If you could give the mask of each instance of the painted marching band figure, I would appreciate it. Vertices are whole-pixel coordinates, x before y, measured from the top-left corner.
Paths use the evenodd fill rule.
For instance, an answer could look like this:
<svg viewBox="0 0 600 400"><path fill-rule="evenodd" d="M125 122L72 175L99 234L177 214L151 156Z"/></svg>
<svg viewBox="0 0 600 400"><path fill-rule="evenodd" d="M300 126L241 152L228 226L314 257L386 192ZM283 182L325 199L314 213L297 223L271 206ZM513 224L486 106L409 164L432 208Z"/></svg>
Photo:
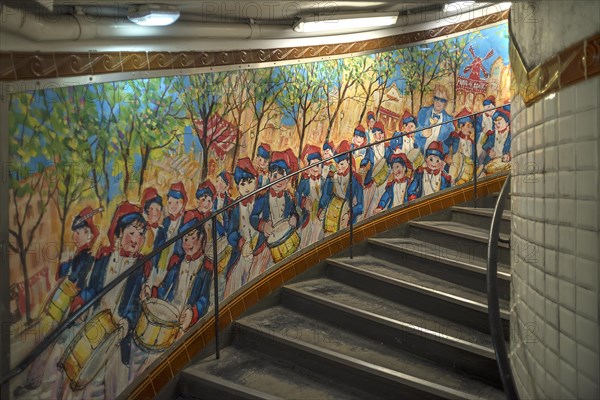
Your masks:
<svg viewBox="0 0 600 400"><path fill-rule="evenodd" d="M364 147L368 142L365 129L360 123L354 130L351 147L352 150L356 150L352 153L354 154L355 161L358 165L362 165L362 159L366 156L367 148Z"/></svg>
<svg viewBox="0 0 600 400"><path fill-rule="evenodd" d="M269 183L269 161L271 157L271 149L269 145L262 142L258 147L257 154L255 159L256 169L258 173L258 186L260 187L264 186Z"/></svg>
<svg viewBox="0 0 600 400"><path fill-rule="evenodd" d="M271 259L271 254L267 249L265 236L250 224L250 218L257 198L253 195L237 204L231 211L228 228L228 242L233 250L226 271L226 284L224 293L225 297L229 296L248 281L259 275L261 271L265 269ZM238 160L234 173L234 178L240 197L245 197L257 189L257 172L249 158L246 157Z"/></svg>
<svg viewBox="0 0 600 400"><path fill-rule="evenodd" d="M388 142L375 144L368 148L365 158L362 160L360 168L361 176L365 170L364 189L364 217L372 216L374 210L377 206L379 199L384 192L389 174L389 167L387 163L386 156L388 152ZM379 142L385 139L384 125L381 121L377 121L373 126L372 130L374 143Z"/></svg>
<svg viewBox="0 0 600 400"><path fill-rule="evenodd" d="M335 173L336 169L335 161L332 159L327 161L323 164L322 171L322 177L324 181L331 172ZM333 141L329 141L324 143L322 148L323 150L323 159L327 159L333 157L335 152L335 147Z"/></svg>
<svg viewBox="0 0 600 400"><path fill-rule="evenodd" d="M119 343L120 351L111 352L108 348L97 347L87 361L97 368L98 373L87 376L93 380L85 387L83 398L116 398L137 374L142 364L129 363L137 353L143 353L132 340L133 332L140 315L140 297L142 286L153 266L149 263L144 267L137 270L105 295L93 309L96 314L88 320L83 328L74 338L66 352L72 350L72 354L65 354L60 362L68 374L72 360L79 356L78 347L82 340L90 340L85 333L94 330L103 334L103 339L113 337ZM75 309L93 299L107 285L130 268L142 257L141 250L144 244L147 225L140 207L125 201L117 207L108 232L109 245L99 249L87 286L76 299ZM71 388L78 385L71 381Z"/></svg>
<svg viewBox="0 0 600 400"><path fill-rule="evenodd" d="M320 199L318 217L323 223L324 233L327 234L336 232L348 226L350 221L350 206L347 199L351 198L352 216L352 223L356 222L358 217L363 213L363 189L360 177L356 171L350 177L350 153L342 155L338 155L335 159L337 165L337 169L335 173L330 172L323 185L323 192ZM336 155L350 150L350 144L344 139L336 150ZM350 188L350 179L352 179L352 188Z"/></svg>
<svg viewBox="0 0 600 400"><path fill-rule="evenodd" d="M182 332L186 331L202 317L207 312L210 305L210 299L214 268L212 262L205 254L204 250L207 238L207 234L202 225L187 233L182 239L183 254L173 254L169 261L165 278L159 286L144 286L144 293L147 298L157 298L167 302L177 310L178 320ZM178 233L182 233L187 229L191 228L202 220L198 212L194 210L189 210L184 213L183 223L180 227Z"/></svg>
<svg viewBox="0 0 600 400"><path fill-rule="evenodd" d="M492 174L502 170L510 168L511 154L510 112L510 106L508 105L496 110L492 117L494 121L494 130L488 132L486 140L482 147L486 154L484 161L484 170L487 175Z"/></svg>
<svg viewBox="0 0 600 400"><path fill-rule="evenodd" d="M398 154L390 154L390 155L387 161L391 169L391 178L385 186L385 190L378 202L377 206L374 211L374 213L378 213L387 209L401 205L408 201L408 189L410 182L407 172L412 171L413 167L407 156L403 152Z"/></svg>
<svg viewBox="0 0 600 400"><path fill-rule="evenodd" d="M439 191L447 188L451 186L451 178L447 173L443 171L445 165L444 160L443 144L439 141L435 141L430 144L425 153L425 166L418 167L414 174L411 183L408 188L408 200L410 201Z"/></svg>
<svg viewBox="0 0 600 400"><path fill-rule="evenodd" d="M229 191L232 183L232 179L230 174L226 171L222 171L217 177L215 181L215 185L216 193L215 200L213 206L213 213L231 204L232 200ZM228 218L231 212L226 212L219 215L218 219L221 225L225 227L228 225Z"/></svg>
<svg viewBox="0 0 600 400"><path fill-rule="evenodd" d="M457 129L453 131L446 141L446 145L450 154L446 155L445 161L448 166L448 171L453 180L453 184L458 185L468 182L473 178L473 153L475 142L474 117L470 116L471 112L464 108L455 117L460 119L455 122Z"/></svg>
<svg viewBox="0 0 600 400"><path fill-rule="evenodd" d="M312 145L306 145L302 157L305 161L307 166L314 165L308 170L303 172L296 191L296 198L298 206L302 211L301 238L302 241L301 246L303 248L311 244L318 242L323 236L322 225L317 216L322 189L323 180L321 170L321 164L318 164L322 159L319 147Z"/></svg>
<svg viewBox="0 0 600 400"><path fill-rule="evenodd" d="M483 113L476 115L475 124L475 129L477 141L477 153L478 157L477 161L477 165L480 166L484 165L484 161L486 157L486 151L483 150L483 146L487 139L488 133L494 131L494 124L493 115L495 111L496 101L495 96L491 95L483 99Z"/></svg>
<svg viewBox="0 0 600 400"><path fill-rule="evenodd" d="M168 214L163 220L162 226L158 230L154 245L155 249L176 235L182 222L184 210L188 200L186 191L182 182L176 182L171 185L167 197L167 203L166 210ZM166 272L166 267L172 254L181 252L179 240L176 244L171 246L169 250L163 251L160 256L155 257L153 261L154 266L150 278L151 284L158 285L162 280Z"/></svg>
<svg viewBox="0 0 600 400"><path fill-rule="evenodd" d="M445 110L447 103L447 89L441 85L437 85L434 90L433 105L421 108L418 113L417 120L419 129L423 128L427 128L434 125L449 121L453 119ZM453 126L451 122L428 129L424 129L415 134L415 139L423 155L433 141L437 141L444 142L453 130Z"/></svg>
<svg viewBox="0 0 600 400"><path fill-rule="evenodd" d="M408 153L411 149L418 148L414 135L414 131L416 130L416 126L417 120L409 111L405 110L400 123L400 131L394 133L394 137L398 136L399 137L401 136L400 148L404 153Z"/></svg>
<svg viewBox="0 0 600 400"><path fill-rule="evenodd" d="M154 187L149 187L143 190L141 201L141 205L144 212L144 216L147 222L147 227L146 240L142 252L144 254L149 254L154 248L154 244L159 231L163 208L163 200Z"/></svg>
<svg viewBox="0 0 600 400"><path fill-rule="evenodd" d="M372 143L374 140L374 126L376 122L376 118L374 113L370 110L367 114L367 143Z"/></svg>
<svg viewBox="0 0 600 400"><path fill-rule="evenodd" d="M289 179L285 179L270 187L268 191L261 196L257 198L250 220L253 227L265 235L274 263L278 262L295 252L300 244L300 238L297 232L300 222L299 216L296 210L296 203L294 197L288 189ZM269 164L269 181L273 182L298 170L298 159L290 148L284 151L274 151L271 155L271 160ZM268 267L262 265L260 274Z"/></svg>
<svg viewBox="0 0 600 400"><path fill-rule="evenodd" d="M41 319L40 324L42 332L48 332L61 322L70 312L73 300L85 287L87 278L96 258L90 253L99 233L93 221L93 215L103 211L103 207L94 210L90 207L85 207L80 213L75 216L71 225L72 236L75 252L68 260L59 264L56 273L57 286L51 294L40 315ZM56 364L63 353L68 341L79 328L79 323L63 332L53 347L46 350L33 362L28 372L26 386L28 396L53 399L61 397L63 387L55 381L62 381L56 368ZM37 389L34 393L33 389Z"/></svg>

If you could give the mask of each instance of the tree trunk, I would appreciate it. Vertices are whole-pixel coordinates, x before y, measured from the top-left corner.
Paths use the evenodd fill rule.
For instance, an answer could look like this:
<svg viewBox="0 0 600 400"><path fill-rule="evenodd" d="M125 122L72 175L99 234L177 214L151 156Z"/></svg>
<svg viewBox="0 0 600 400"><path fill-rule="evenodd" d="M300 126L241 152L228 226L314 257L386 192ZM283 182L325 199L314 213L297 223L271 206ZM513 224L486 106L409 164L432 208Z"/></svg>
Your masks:
<svg viewBox="0 0 600 400"><path fill-rule="evenodd" d="M250 158L252 161L255 157L258 145L260 133L261 131L261 126L262 116L260 116L257 120L256 130L255 134L254 143L253 147L252 154L250 154Z"/></svg>
<svg viewBox="0 0 600 400"><path fill-rule="evenodd" d="M26 251L23 247L22 238L19 241L19 258L21 263L24 281L25 297L25 304L26 324L29 325L32 323L31 312L30 297L31 299L29 284L28 279L29 281L28 269L26 259Z"/></svg>
<svg viewBox="0 0 600 400"><path fill-rule="evenodd" d="M145 169L146 171L147 166L150 156L151 151L150 147L146 143L145 147L145 151L142 154L142 163L140 171L140 177L138 189L138 196L141 196L141 192L144 181Z"/></svg>

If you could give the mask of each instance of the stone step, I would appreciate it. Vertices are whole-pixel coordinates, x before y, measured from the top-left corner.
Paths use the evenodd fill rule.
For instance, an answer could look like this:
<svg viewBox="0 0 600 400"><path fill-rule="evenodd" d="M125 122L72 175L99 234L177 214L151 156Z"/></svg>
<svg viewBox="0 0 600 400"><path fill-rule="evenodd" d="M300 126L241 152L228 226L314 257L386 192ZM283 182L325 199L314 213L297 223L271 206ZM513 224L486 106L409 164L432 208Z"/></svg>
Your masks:
<svg viewBox="0 0 600 400"><path fill-rule="evenodd" d="M490 228L494 211L494 208L486 208L462 207L456 206L451 208L452 213L451 216L452 221L457 222L476 227L489 230ZM501 216L500 227L500 233L502 234L509 235L511 230L511 223L512 215L511 211L507 211L505 210Z"/></svg>

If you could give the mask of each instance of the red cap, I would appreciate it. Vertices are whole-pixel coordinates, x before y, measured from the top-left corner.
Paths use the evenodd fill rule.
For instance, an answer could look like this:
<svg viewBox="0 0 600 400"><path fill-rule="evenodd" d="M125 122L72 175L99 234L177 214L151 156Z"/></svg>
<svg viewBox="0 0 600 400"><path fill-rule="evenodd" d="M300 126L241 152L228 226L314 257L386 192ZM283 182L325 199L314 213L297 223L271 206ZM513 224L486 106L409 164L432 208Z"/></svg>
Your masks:
<svg viewBox="0 0 600 400"><path fill-rule="evenodd" d="M72 224L72 230L87 226L90 230L92 234L92 238L90 242L93 243L99 234L98 228L96 226L93 221L93 215L97 212L91 207L87 206L78 214L75 217ZM97 210L102 212L102 209Z"/></svg>
<svg viewBox="0 0 600 400"><path fill-rule="evenodd" d="M374 125L373 129L379 130L384 133L385 133L385 128L382 122L381 121L377 121Z"/></svg>
<svg viewBox="0 0 600 400"><path fill-rule="evenodd" d="M124 217L131 214L138 213L142 217L142 209L138 206L128 202L129 201L124 201L118 205L113 216L109 229L108 234L108 238L111 245L114 246L115 232L120 220Z"/></svg>
<svg viewBox="0 0 600 400"><path fill-rule="evenodd" d="M170 187L170 189L167 195L168 196L183 200L183 207L185 208L186 205L188 200L186 191L184 186L182 182L180 180L179 182L173 183Z"/></svg>
<svg viewBox="0 0 600 400"><path fill-rule="evenodd" d="M302 159L306 161L308 165L309 164L311 160L317 158L321 158L321 152L319 147L314 145L309 144L305 146L305 147L302 154Z"/></svg>
<svg viewBox="0 0 600 400"><path fill-rule="evenodd" d="M288 148L284 151L274 151L271 155L271 165L279 166L285 169L287 168L290 171L287 173L293 173L299 169L298 161L296 156L292 150Z"/></svg>
<svg viewBox="0 0 600 400"><path fill-rule="evenodd" d="M390 165L399 160L402 159L407 169L412 170L413 170L413 166L411 162L408 158L405 153L400 153L398 154L393 154L390 158Z"/></svg>
<svg viewBox="0 0 600 400"><path fill-rule="evenodd" d="M199 184L196 193L196 198L200 199L199 198L205 195L208 195L214 200L216 193L216 189L212 182L208 179L207 180Z"/></svg>
<svg viewBox="0 0 600 400"><path fill-rule="evenodd" d="M157 190L153 187L149 187L145 189L144 190L142 194L141 203L142 210L143 209L144 209L147 202L157 198L160 197L160 196Z"/></svg>

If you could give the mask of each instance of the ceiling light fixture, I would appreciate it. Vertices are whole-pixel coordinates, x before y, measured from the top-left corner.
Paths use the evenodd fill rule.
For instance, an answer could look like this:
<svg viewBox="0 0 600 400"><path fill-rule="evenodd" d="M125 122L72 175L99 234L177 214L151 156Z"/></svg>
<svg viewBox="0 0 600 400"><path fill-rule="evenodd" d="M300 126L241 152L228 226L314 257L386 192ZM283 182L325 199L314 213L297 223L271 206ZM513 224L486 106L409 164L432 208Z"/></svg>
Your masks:
<svg viewBox="0 0 600 400"><path fill-rule="evenodd" d="M387 26L396 24L398 18L398 14L382 13L366 13L362 14L353 14L339 15L317 16L304 18L300 18L293 26L293 30L297 32L304 33L322 32L348 29L373 28Z"/></svg>
<svg viewBox="0 0 600 400"><path fill-rule="evenodd" d="M130 21L136 24L144 26L164 26L169 25L176 21L180 17L180 12L177 8L173 6L154 4L148 4L146 5L137 6L129 8L127 16Z"/></svg>

